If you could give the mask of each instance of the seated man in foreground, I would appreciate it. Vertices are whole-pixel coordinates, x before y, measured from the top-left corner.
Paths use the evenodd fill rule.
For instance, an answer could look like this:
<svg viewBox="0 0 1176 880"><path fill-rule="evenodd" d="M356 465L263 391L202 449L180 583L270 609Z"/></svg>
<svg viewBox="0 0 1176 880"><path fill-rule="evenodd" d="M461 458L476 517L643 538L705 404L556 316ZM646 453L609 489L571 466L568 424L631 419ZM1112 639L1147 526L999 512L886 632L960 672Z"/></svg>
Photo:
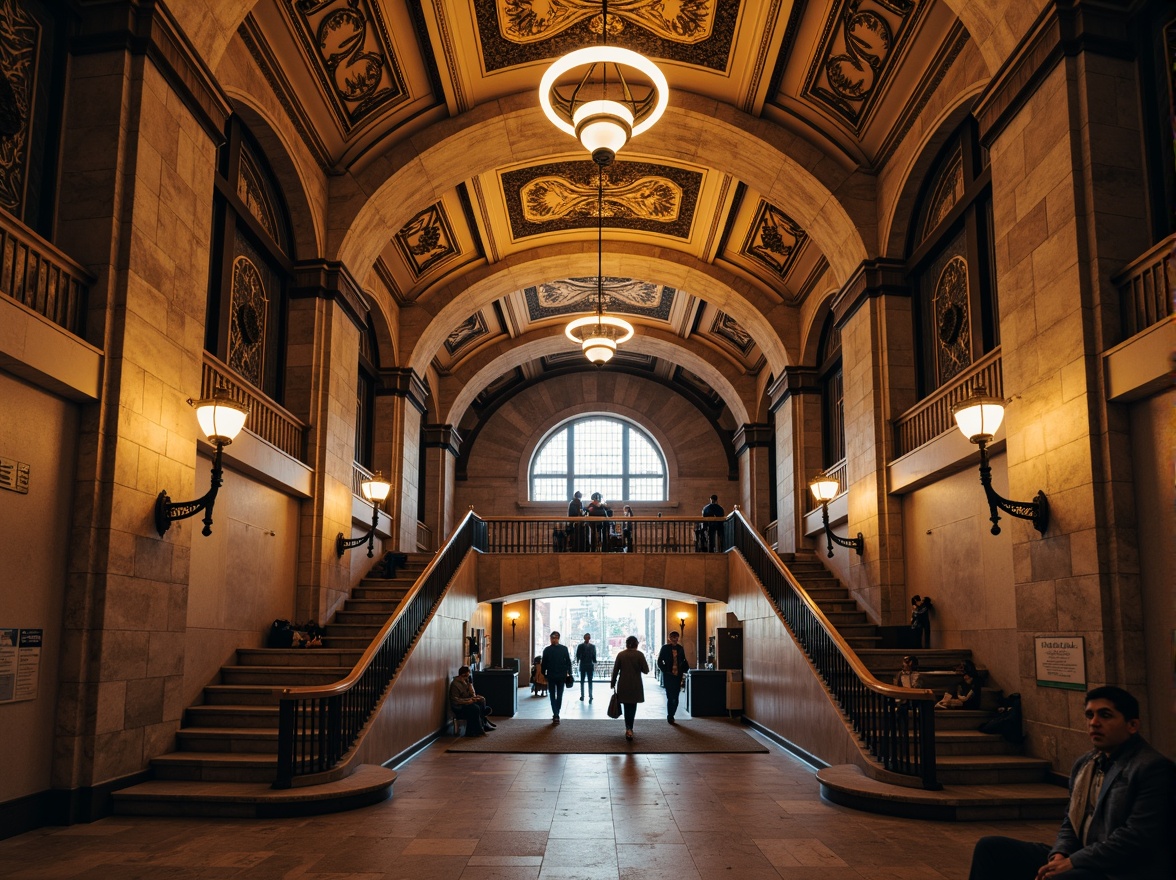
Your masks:
<svg viewBox="0 0 1176 880"><path fill-rule="evenodd" d="M486 718L492 713L492 709L486 702L485 698L477 694L473 686L470 667L462 665L449 687L449 701L455 717L465 720L467 728L465 736L480 736L497 727Z"/></svg>
<svg viewBox="0 0 1176 880"><path fill-rule="evenodd" d="M1097 878L1130 878L1134 880L1169 880L1173 877L1174 765L1141 738L1138 699L1119 687L1109 686L1092 689L1086 695L1085 715L1093 751L1077 759L1070 774L1070 803L1053 846L1001 837L984 837L976 843L969 880L1043 880L1058 874L1069 880L1093 880Z"/></svg>

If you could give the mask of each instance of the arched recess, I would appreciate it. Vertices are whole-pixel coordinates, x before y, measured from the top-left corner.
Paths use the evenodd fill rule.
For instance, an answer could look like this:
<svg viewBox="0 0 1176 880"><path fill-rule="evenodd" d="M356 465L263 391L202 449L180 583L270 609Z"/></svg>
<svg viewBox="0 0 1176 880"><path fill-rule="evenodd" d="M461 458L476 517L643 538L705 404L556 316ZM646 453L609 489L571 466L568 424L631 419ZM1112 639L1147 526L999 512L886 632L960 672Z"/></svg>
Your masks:
<svg viewBox="0 0 1176 880"><path fill-rule="evenodd" d="M735 274L686 255L648 244L632 242L606 243L602 269L606 275L637 278L670 286L696 296L729 314L745 328L762 351L772 371L778 373L793 360L782 334L790 333L789 344L794 341L796 310ZM544 248L510 257L491 266L481 266L401 313L401 335L404 340L415 339L407 364L422 375L452 329L497 299L538 283L572 277L597 275L597 252L594 242L578 242Z"/></svg>
<svg viewBox="0 0 1176 880"><path fill-rule="evenodd" d="M464 369L443 384L437 396L442 399L446 392L456 387L457 391L445 412L444 423L456 425L462 421L469 406L485 387L511 369L542 357L566 352L572 347L560 328L547 327L498 346L488 346L484 355L480 352L468 371ZM707 360L707 349L700 344L678 339L665 332L644 327L628 346L640 351L681 365L705 380L725 401L736 424L745 424L748 420L751 389L745 377L741 377L734 369L725 370L720 366L722 359Z"/></svg>
<svg viewBox="0 0 1176 880"><path fill-rule="evenodd" d="M827 256L836 281L842 284L859 264L875 251L876 221L874 177L846 169L826 159L808 143L772 123L690 93L678 92L660 124L640 138L628 155L650 159L701 164L746 183L798 222ZM399 229L417 212L471 177L515 164L571 154L568 138L548 123L531 92L480 106L461 116L446 120L393 147L356 175L350 186L336 188L331 207L333 237L330 245L345 266L370 267L387 242L388 229Z"/></svg>
<svg viewBox="0 0 1176 880"><path fill-rule="evenodd" d="M233 103L233 108L263 151L270 167L281 188L288 210L290 227L293 234L293 256L295 260L306 260L319 256L322 251L325 224L321 208L316 206L308 196L308 187L302 171L293 159L292 145L285 137L281 129L264 109L258 107L250 94L234 89L226 91Z"/></svg>
<svg viewBox="0 0 1176 880"><path fill-rule="evenodd" d="M913 214L920 191L935 159L949 138L953 136L962 122L970 113L985 84L975 84L971 89L961 94L927 129L926 135L913 152L911 162L904 175L897 197L892 202L880 229L883 245L883 256L900 260L905 258Z"/></svg>
<svg viewBox="0 0 1176 880"><path fill-rule="evenodd" d="M727 602L729 594L725 557L721 554L711 554L722 566L722 571L708 569L705 578L690 575L682 564L682 577L677 576L678 563L691 558L694 554L680 554L683 560L677 560L670 556L663 567L642 567L639 572L621 571L612 565L629 557L616 554L582 554L584 565L580 566L581 558L577 557L577 566L552 566L550 571L540 563L525 571L515 567L510 569L510 577L479 577L478 602L514 602L536 599L606 595L669 600L679 602ZM700 588L700 593L688 593L666 589L663 584L670 582L689 583ZM506 567L510 560L499 557L479 558L480 572L482 566ZM595 581L587 579L597 570L603 578L626 578Z"/></svg>

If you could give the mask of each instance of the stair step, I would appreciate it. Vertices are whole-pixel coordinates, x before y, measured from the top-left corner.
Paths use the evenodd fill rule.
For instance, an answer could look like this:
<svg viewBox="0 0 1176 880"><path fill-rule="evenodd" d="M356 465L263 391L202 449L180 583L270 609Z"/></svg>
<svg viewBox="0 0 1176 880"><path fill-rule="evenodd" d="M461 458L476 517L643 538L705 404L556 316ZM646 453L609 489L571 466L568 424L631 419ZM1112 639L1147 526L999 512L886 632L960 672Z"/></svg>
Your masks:
<svg viewBox="0 0 1176 880"><path fill-rule="evenodd" d="M934 716L936 731L951 730L963 730L974 731L984 722L991 719L993 712L978 710L951 709L953 710L936 710Z"/></svg>
<svg viewBox="0 0 1176 880"><path fill-rule="evenodd" d="M855 653L875 647L882 641L881 635L865 636L845 636L843 633L843 637L849 646L855 649Z"/></svg>
<svg viewBox="0 0 1176 880"><path fill-rule="evenodd" d="M931 670L952 670L965 661L973 659L969 649L897 649L889 648L874 650L865 655L861 655L860 659L872 670L888 671L892 674L900 669L902 658L908 655L919 657L920 672Z"/></svg>
<svg viewBox="0 0 1176 880"><path fill-rule="evenodd" d="M138 815L231 818L284 818L342 811L378 803L390 797L397 773L375 765L360 765L355 772L343 779L320 785L278 790L272 789L268 783L239 783L229 782L193 784L185 782L154 780L119 790L111 795L115 815Z"/></svg>
<svg viewBox="0 0 1176 880"><path fill-rule="evenodd" d="M865 612L861 611L826 611L822 609L827 619L844 635L843 629L855 625L864 625L875 626L869 622Z"/></svg>
<svg viewBox="0 0 1176 880"><path fill-rule="evenodd" d="M203 693L205 707L214 706L278 706L278 697L273 693L273 688L265 685L219 684L205 686Z"/></svg>
<svg viewBox="0 0 1176 880"><path fill-rule="evenodd" d="M870 637L875 635L878 631L878 627L871 623L864 623L860 624L849 624L837 627L839 634L844 638L848 639L852 637Z"/></svg>
<svg viewBox="0 0 1176 880"><path fill-rule="evenodd" d="M935 730L936 757L946 756L985 755L1018 755L1021 751L1021 746L1007 741L1001 736L966 730Z"/></svg>
<svg viewBox="0 0 1176 880"><path fill-rule="evenodd" d="M1044 782L1052 766L1046 760L1017 755L936 755L936 773L940 784L997 785Z"/></svg>
<svg viewBox="0 0 1176 880"><path fill-rule="evenodd" d="M250 753L212 752L174 752L151 759L151 766L157 780L204 782L260 782L270 784L276 779L277 765L277 754L269 755Z"/></svg>
<svg viewBox="0 0 1176 880"><path fill-rule="evenodd" d="M908 818L954 821L1034 820L1043 819L1054 821L1065 811L1068 800L1067 789L1041 782L1000 785L968 785L944 784L942 790L932 791L890 784L871 778L855 765L836 765L820 770L817 774L823 800L860 810Z"/></svg>
<svg viewBox="0 0 1176 880"><path fill-rule="evenodd" d="M323 643L324 647L336 648L358 651L362 654L370 645L372 641L372 636L336 636L328 635L323 637Z"/></svg>
<svg viewBox="0 0 1176 880"><path fill-rule="evenodd" d="M340 610L335 613L335 619L328 627L339 624L345 625L349 624L381 627L391 617L391 612L384 611L376 612L368 612Z"/></svg>
<svg viewBox="0 0 1176 880"><path fill-rule="evenodd" d="M237 650L237 665L274 667L287 666L300 668L330 666L354 666L362 654L323 647L307 648L241 648Z"/></svg>
<svg viewBox="0 0 1176 880"><path fill-rule="evenodd" d="M352 671L353 666L341 667L237 666L221 667L220 675L223 684L239 684L270 685L274 687L287 687L331 684L347 676Z"/></svg>
<svg viewBox="0 0 1176 880"><path fill-rule="evenodd" d="M378 613L386 618L394 613L399 603L379 598L352 598L345 601L344 610L349 612Z"/></svg>
<svg viewBox="0 0 1176 880"><path fill-rule="evenodd" d="M184 728L177 732L177 742L180 752L205 753L262 754L277 755L278 731L276 727L271 728L201 727L199 728Z"/></svg>
<svg viewBox="0 0 1176 880"><path fill-rule="evenodd" d="M380 600L398 605L409 591L404 589L380 586L364 586L360 585L352 590L352 600Z"/></svg>
<svg viewBox="0 0 1176 880"><path fill-rule="evenodd" d="M276 703L268 706L258 705L217 705L191 706L186 711L186 727L216 728L231 727L237 729L277 728L278 720L278 707Z"/></svg>

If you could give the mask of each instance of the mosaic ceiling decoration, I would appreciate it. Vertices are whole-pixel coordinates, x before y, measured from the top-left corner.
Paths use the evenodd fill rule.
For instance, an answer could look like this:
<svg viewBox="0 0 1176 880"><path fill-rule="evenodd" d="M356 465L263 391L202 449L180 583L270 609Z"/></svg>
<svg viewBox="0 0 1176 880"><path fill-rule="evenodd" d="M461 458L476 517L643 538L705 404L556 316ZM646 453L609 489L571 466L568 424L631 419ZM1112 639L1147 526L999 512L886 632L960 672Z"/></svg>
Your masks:
<svg viewBox="0 0 1176 880"><path fill-rule="evenodd" d="M726 71L741 3L737 0L614 0L610 7L608 43L635 50L648 57L670 60L720 71ZM584 46L600 42L602 23L600 0L474 0L478 31L486 73L513 66L554 58Z"/></svg>
<svg viewBox="0 0 1176 880"><path fill-rule="evenodd" d="M782 279L786 277L803 244L807 239L807 234L796 222L770 203L761 200L740 253L764 266Z"/></svg>
<svg viewBox="0 0 1176 880"><path fill-rule="evenodd" d="M746 357L751 351L754 345L754 341L750 334L733 318L724 312L718 311L710 329L712 333L729 344L741 354Z"/></svg>
<svg viewBox="0 0 1176 880"><path fill-rule="evenodd" d="M461 254L443 204L437 203L422 211L412 218L393 238L398 249L417 280L428 271L446 259Z"/></svg>
<svg viewBox="0 0 1176 880"><path fill-rule="evenodd" d="M295 0L290 8L290 14L319 79L331 100L331 105L345 131L350 131L376 110L401 103L409 98L378 3L371 0Z"/></svg>
<svg viewBox="0 0 1176 880"><path fill-rule="evenodd" d="M919 0L837 0L823 31L820 45L805 85L806 93L832 110L857 130L861 128L886 77L892 68L891 62L898 54L902 44L922 9Z"/></svg>
<svg viewBox="0 0 1176 880"><path fill-rule="evenodd" d="M534 321L581 312L593 311L596 307L597 277L567 279L526 288L524 294L530 320ZM605 276L604 281L604 305L606 311L651 317L667 321L676 289L630 278L618 278Z"/></svg>
<svg viewBox="0 0 1176 880"><path fill-rule="evenodd" d="M486 335L488 331L486 321L483 314L479 311L467 319L450 333L444 343L446 350L451 357L477 339Z"/></svg>
<svg viewBox="0 0 1176 880"><path fill-rule="evenodd" d="M702 178L701 173L670 166L639 162L617 162L604 171L603 215L606 226L688 238ZM597 167L592 161L551 163L503 173L502 181L512 232L516 239L531 235L574 229L595 228L597 224Z"/></svg>

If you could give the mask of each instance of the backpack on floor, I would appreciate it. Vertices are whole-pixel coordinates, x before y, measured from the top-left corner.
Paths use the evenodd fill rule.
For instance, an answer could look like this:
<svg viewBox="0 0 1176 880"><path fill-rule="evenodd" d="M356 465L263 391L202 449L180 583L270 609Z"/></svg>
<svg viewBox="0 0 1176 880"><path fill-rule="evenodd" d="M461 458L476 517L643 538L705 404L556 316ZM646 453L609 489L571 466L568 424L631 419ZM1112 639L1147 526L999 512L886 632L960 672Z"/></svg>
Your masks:
<svg viewBox="0 0 1176 880"><path fill-rule="evenodd" d="M267 636L266 643L266 647L271 648L287 648L292 647L294 639L294 629L293 625L289 620L281 619L275 619Z"/></svg>

